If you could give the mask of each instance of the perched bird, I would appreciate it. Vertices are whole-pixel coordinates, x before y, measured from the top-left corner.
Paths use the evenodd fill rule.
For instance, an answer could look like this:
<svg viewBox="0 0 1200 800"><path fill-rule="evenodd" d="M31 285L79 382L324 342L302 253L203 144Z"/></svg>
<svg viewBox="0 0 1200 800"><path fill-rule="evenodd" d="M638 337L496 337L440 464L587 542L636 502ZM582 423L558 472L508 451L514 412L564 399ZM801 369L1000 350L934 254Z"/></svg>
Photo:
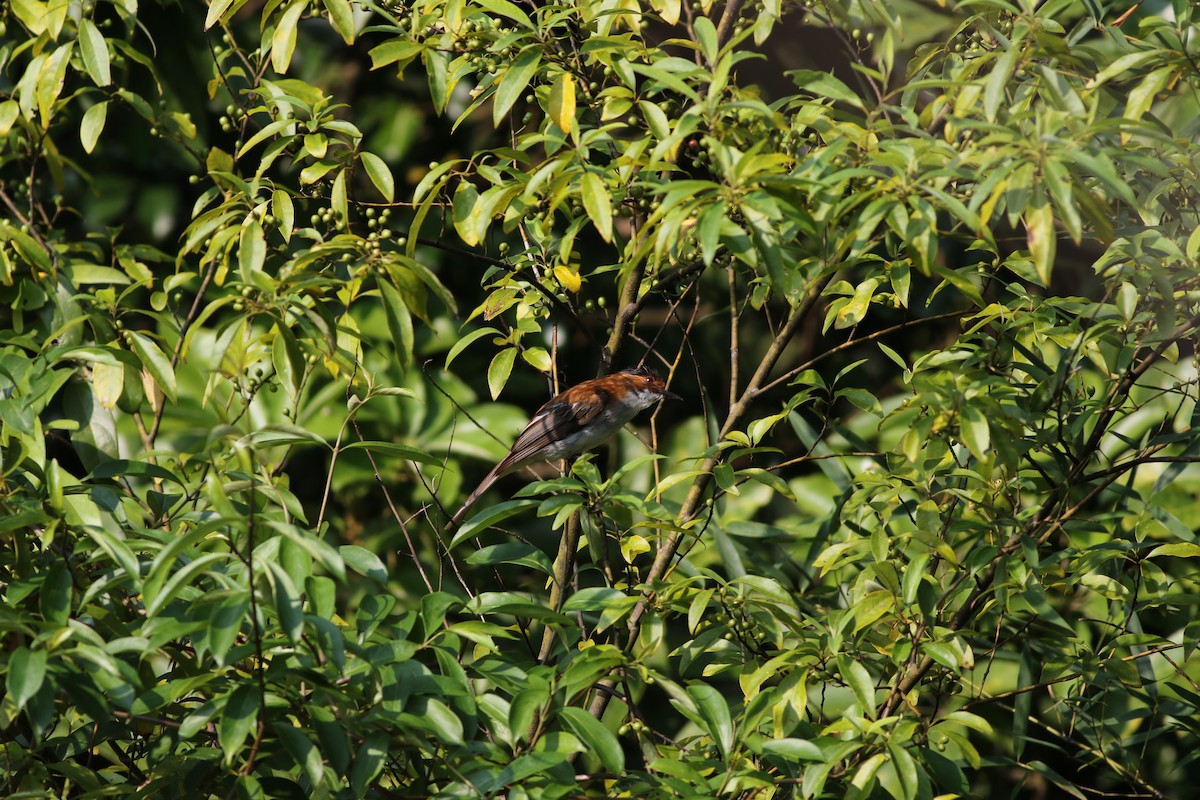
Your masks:
<svg viewBox="0 0 1200 800"><path fill-rule="evenodd" d="M664 399L681 399L667 390L664 382L651 368L639 367L624 370L596 379L585 381L562 392L545 403L518 437L509 452L485 477L450 520L449 529L456 529L481 495L499 478L531 464L569 457L591 449L605 442L642 410Z"/></svg>

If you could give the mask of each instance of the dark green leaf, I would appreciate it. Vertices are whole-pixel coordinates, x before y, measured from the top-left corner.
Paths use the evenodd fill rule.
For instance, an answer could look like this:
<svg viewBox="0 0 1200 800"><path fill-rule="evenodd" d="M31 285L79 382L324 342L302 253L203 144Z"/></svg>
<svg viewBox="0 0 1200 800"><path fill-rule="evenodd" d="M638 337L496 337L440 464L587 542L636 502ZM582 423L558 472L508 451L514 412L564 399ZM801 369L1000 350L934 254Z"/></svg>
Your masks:
<svg viewBox="0 0 1200 800"><path fill-rule="evenodd" d="M46 651L40 650L32 651L24 647L17 647L10 655L8 659L6 682L6 696L15 704L17 712L23 709L27 703L42 687L45 677L47 661Z"/></svg>

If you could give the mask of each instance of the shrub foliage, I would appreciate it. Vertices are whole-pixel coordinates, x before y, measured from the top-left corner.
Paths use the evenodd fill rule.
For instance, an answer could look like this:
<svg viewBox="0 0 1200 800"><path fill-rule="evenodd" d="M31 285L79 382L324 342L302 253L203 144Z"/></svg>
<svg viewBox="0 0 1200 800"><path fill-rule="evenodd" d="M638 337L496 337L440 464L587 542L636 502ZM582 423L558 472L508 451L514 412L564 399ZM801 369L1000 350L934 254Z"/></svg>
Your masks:
<svg viewBox="0 0 1200 800"><path fill-rule="evenodd" d="M1200 488L1196 340L1200 326L1196 10L1193 3L1033 2L557 0L211 0L207 3L11 0L0 18L0 388L1 785L8 796L381 797L998 797L1025 786L1045 796L1180 796L1196 785ZM445 520L550 391L644 361L684 397L573 466L502 481L458 531Z"/></svg>

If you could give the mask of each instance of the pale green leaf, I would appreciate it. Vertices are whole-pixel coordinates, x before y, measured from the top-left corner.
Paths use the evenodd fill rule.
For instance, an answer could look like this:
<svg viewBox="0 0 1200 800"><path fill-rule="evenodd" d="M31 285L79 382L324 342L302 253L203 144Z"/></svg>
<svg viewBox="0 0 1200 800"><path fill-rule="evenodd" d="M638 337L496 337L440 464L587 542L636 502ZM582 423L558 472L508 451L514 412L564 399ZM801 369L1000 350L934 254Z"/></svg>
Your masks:
<svg viewBox="0 0 1200 800"><path fill-rule="evenodd" d="M498 353L492 360L488 368L487 375L489 390L492 398L495 399L499 396L507 382L514 364L517 352L516 347L508 347Z"/></svg>
<svg viewBox="0 0 1200 800"><path fill-rule="evenodd" d="M177 397L177 385L175 372L168 358L154 341L147 336L139 332L129 331L129 343L147 372L169 400L174 403Z"/></svg>
<svg viewBox="0 0 1200 800"><path fill-rule="evenodd" d="M1176 76L1178 66L1171 64L1153 71L1147 75L1132 89L1128 93L1125 109L1123 116L1126 120L1135 122L1140 120L1150 108L1159 92ZM1123 131L1122 141L1128 141L1131 134Z"/></svg>
<svg viewBox="0 0 1200 800"><path fill-rule="evenodd" d="M85 152L90 154L95 147L106 123L109 101L103 101L93 105L84 113L80 127L80 139Z"/></svg>
<svg viewBox="0 0 1200 800"><path fill-rule="evenodd" d="M349 0L323 0L324 5L329 13L329 17L332 27L343 39L346 44L353 44L355 37L355 30L353 10Z"/></svg>
<svg viewBox="0 0 1200 800"><path fill-rule="evenodd" d="M301 15L308 5L306 0L295 0L279 17L273 35L270 52L272 68L278 73L284 74L288 71L296 45L297 35L297 28Z"/></svg>
<svg viewBox="0 0 1200 800"><path fill-rule="evenodd" d="M1037 274L1043 285L1048 287L1053 269L1056 251L1057 240L1054 222L1053 208L1046 196L1038 193L1033 198L1024 215L1029 251Z"/></svg>
<svg viewBox="0 0 1200 800"><path fill-rule="evenodd" d="M239 239L239 265L242 275L242 279L247 282L251 280L251 275L262 270L265 258L266 250L265 234L257 219L252 219L242 227Z"/></svg>
<svg viewBox="0 0 1200 800"><path fill-rule="evenodd" d="M478 5L498 15L506 17L527 29L534 29L534 24L530 19L519 7L508 0L474 0Z"/></svg>
<svg viewBox="0 0 1200 800"><path fill-rule="evenodd" d="M90 19L85 17L79 22L79 39L80 51L88 74L98 86L106 86L112 83L110 67L110 59L106 41L94 23Z"/></svg>
<svg viewBox="0 0 1200 800"><path fill-rule="evenodd" d="M843 82L829 73L823 71L802 69L803 70L791 70L787 74L801 90L837 101L844 102L860 109L864 107L861 98Z"/></svg>
<svg viewBox="0 0 1200 800"><path fill-rule="evenodd" d="M359 158L368 176L378 191L388 202L392 202L394 198L394 180L390 169L383 159L371 152L364 151L359 153Z"/></svg>
<svg viewBox="0 0 1200 800"><path fill-rule="evenodd" d="M1178 542L1176 543L1164 544L1154 548L1148 555L1149 558L1154 558L1160 556L1164 556L1186 558L1191 558L1200 557L1200 544L1188 542Z"/></svg>
<svg viewBox="0 0 1200 800"><path fill-rule="evenodd" d="M960 431L964 443L975 457L981 459L986 459L990 449L990 430L987 418L975 405L967 404L961 408Z"/></svg>
<svg viewBox="0 0 1200 800"><path fill-rule="evenodd" d="M1017 59L1021 51L1014 40L998 59L988 78L984 94L984 113L989 122L995 121L1000 105L1006 97L1011 84L1011 76Z"/></svg>
<svg viewBox="0 0 1200 800"><path fill-rule="evenodd" d="M605 241L611 241L613 232L612 200L604 181L593 172L584 172L581 184L581 192L585 211L595 226L598 232Z"/></svg>

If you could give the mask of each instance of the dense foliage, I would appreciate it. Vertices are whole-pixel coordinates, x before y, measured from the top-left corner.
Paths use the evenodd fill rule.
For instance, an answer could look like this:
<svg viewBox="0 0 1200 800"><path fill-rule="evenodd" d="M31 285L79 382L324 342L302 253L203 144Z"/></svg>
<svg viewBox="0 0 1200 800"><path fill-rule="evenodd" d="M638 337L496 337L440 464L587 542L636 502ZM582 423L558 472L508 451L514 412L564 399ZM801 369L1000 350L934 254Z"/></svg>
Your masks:
<svg viewBox="0 0 1200 800"><path fill-rule="evenodd" d="M0 20L0 630L0 789L18 797L823 797L1048 796L1185 797L1198 782L1200 484L1196 334L1200 324L1200 72L1194 3L859 0L513 2L509 0L210 0L208 5L147 0L10 0ZM458 531L446 519L549 393L576 381L641 362L658 369L682 397L561 474L551 467L501 481Z"/></svg>

